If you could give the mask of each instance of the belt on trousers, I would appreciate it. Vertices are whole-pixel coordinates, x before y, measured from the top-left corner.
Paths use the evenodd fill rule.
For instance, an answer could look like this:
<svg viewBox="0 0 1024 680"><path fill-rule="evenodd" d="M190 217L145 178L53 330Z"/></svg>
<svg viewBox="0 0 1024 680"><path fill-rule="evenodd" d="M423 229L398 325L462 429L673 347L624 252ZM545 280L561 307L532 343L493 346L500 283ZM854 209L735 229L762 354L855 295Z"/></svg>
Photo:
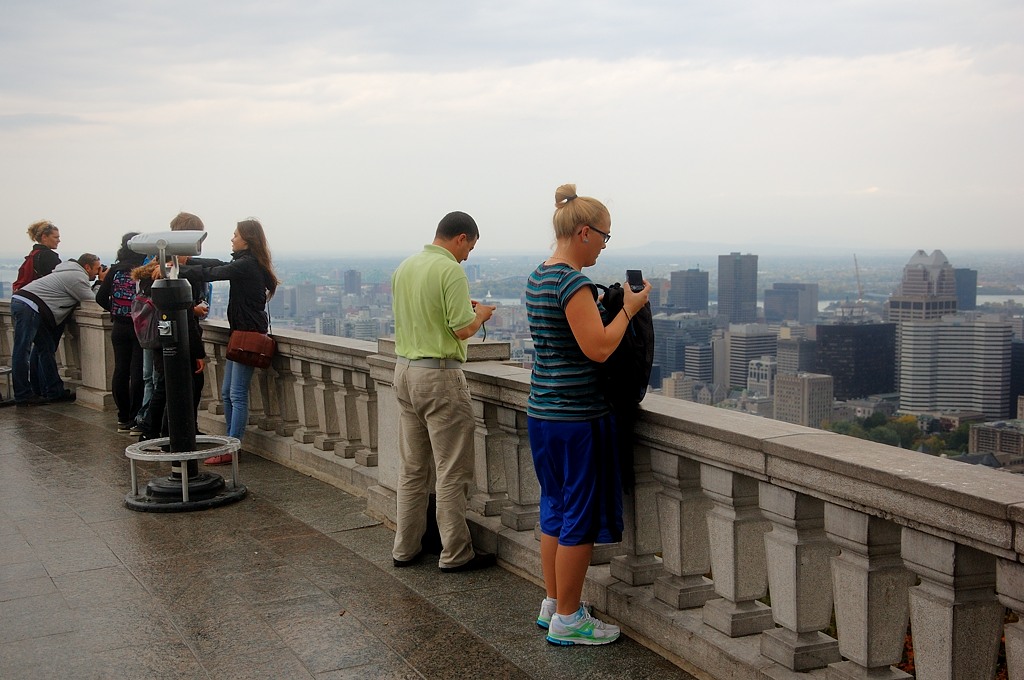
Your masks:
<svg viewBox="0 0 1024 680"><path fill-rule="evenodd" d="M455 359L426 358L411 360L404 357L397 357L397 362L412 367L440 369L457 369L462 367L463 363L462 361Z"/></svg>

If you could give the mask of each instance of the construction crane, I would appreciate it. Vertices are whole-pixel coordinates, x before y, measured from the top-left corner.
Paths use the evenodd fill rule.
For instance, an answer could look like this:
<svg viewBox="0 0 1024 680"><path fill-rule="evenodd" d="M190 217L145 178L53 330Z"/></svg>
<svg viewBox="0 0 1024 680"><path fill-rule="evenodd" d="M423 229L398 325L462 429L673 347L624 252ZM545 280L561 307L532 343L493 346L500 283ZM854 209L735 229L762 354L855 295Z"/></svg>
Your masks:
<svg viewBox="0 0 1024 680"><path fill-rule="evenodd" d="M859 304L863 303L864 297L863 287L861 281L859 270L859 266L856 254L853 255L855 266L855 270L857 285L858 292L858 296L857 303Z"/></svg>
<svg viewBox="0 0 1024 680"><path fill-rule="evenodd" d="M844 304L839 305L838 310L838 316L845 319L859 319L865 315L865 310L863 298L864 294L859 271L859 264L857 260L856 254L854 254L855 271L858 297L855 302L851 303L847 300Z"/></svg>

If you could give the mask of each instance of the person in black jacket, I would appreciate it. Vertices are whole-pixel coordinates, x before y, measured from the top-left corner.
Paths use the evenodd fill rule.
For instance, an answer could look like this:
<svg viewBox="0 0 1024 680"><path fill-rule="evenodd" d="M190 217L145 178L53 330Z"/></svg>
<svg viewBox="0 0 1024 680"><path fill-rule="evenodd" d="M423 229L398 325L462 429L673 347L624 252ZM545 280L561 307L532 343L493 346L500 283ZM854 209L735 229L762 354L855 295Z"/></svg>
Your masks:
<svg viewBox="0 0 1024 680"><path fill-rule="evenodd" d="M34 243L32 250L26 257L23 266L25 276L19 269L19 276L12 286L13 292L17 292L21 286L51 273L61 261L60 256L54 251L60 242L60 230L48 219L31 224L27 231L28 236Z"/></svg>
<svg viewBox="0 0 1024 680"><path fill-rule="evenodd" d="M137 435L143 433L136 423L136 419L143 401L144 392L143 371L143 351L136 335L131 315L131 309L137 286L132 277L132 270L142 265L145 257L131 250L127 245L129 240L140 232L128 232L122 238L116 261L109 269L95 296L97 304L110 313L112 321L111 342L114 353L114 369L112 377L112 394L117 410L117 432Z"/></svg>
<svg viewBox="0 0 1024 680"><path fill-rule="evenodd" d="M262 225L256 218L239 221L231 239L232 253L231 263L208 259L191 258L190 263L200 267L199 277L204 281L230 281L227 315L231 331L253 331L264 333L269 332L269 318L266 311L267 301L273 296L279 282L274 271L270 252ZM221 393L228 436L242 439L248 422L249 389L254 371L254 367L227 360ZM227 464L231 462L231 453L205 459L207 465Z"/></svg>
<svg viewBox="0 0 1024 680"><path fill-rule="evenodd" d="M206 286L195 274L182 271L181 278L187 279L191 285L193 297L193 312L187 315L189 352L194 367L193 376L193 401L194 413L197 408L202 389L206 355L198 318L209 309L204 299ZM146 440L168 435L168 427L165 410L166 406L166 390L162 349L155 349L153 367L154 385L150 403L141 427L143 431L139 440ZM153 281L161 276L158 260L152 260L147 264L132 271L132 277L138 281L140 293L151 295ZM186 259L180 257L179 262Z"/></svg>

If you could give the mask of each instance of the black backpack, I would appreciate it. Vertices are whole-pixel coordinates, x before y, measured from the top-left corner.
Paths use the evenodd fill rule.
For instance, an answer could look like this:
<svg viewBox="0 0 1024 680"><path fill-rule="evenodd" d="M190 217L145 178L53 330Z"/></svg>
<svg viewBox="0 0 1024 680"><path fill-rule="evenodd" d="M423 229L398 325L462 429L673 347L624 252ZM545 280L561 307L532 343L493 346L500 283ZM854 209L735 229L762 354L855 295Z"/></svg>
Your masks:
<svg viewBox="0 0 1024 680"><path fill-rule="evenodd" d="M634 485L633 453L634 429L640 404L646 394L653 364L655 339L651 307L649 302L631 318L619 346L601 366L599 372L606 398L615 412L621 479L624 492L629 493ZM624 292L619 282L607 287L596 284L604 293L602 304L602 320L605 325L609 325L622 310L624 299Z"/></svg>
<svg viewBox="0 0 1024 680"><path fill-rule="evenodd" d="M655 339L651 307L648 303L632 317L620 344L613 353L601 366L601 378L606 396L613 407L637 407L646 394L653 364ZM621 313L624 300L624 290L618 282L608 286L596 285L605 292L602 302L602 321L607 326Z"/></svg>

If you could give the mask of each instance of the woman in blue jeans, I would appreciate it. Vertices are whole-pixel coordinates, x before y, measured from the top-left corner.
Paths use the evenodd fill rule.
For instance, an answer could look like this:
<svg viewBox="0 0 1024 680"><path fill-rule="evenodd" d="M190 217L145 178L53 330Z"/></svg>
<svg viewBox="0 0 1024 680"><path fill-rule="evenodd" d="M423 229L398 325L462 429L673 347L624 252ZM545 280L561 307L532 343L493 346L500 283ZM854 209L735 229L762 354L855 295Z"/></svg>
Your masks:
<svg viewBox="0 0 1024 680"><path fill-rule="evenodd" d="M227 316L231 331L252 331L267 333L269 329L269 320L266 310L267 301L273 296L279 283L273 267L270 251L262 225L255 218L238 222L231 240L232 258L230 262L207 259L192 258L189 263L199 266L201 278L206 281L228 280L230 284ZM228 435L242 440L248 421L249 389L255 368L227 360L221 392ZM207 465L227 464L231 462L231 453L205 459Z"/></svg>

